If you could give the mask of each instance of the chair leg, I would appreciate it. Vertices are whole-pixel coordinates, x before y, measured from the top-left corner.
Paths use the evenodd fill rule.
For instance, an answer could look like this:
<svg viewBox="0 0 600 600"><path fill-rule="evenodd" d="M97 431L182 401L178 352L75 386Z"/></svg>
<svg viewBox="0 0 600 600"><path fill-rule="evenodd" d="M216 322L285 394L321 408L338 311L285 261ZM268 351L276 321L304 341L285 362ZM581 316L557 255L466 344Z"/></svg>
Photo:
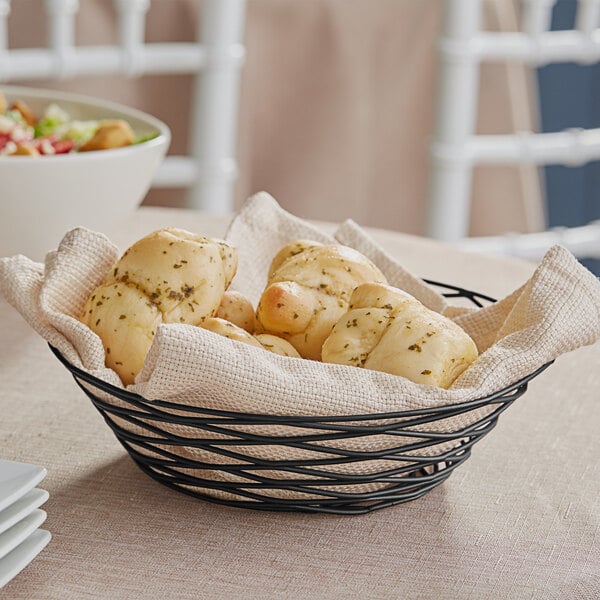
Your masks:
<svg viewBox="0 0 600 600"><path fill-rule="evenodd" d="M203 0L200 18L201 41L205 52L205 67L198 76L194 96L191 151L198 166L198 176L190 191L188 202L189 207L220 214L231 212L234 207L233 193L237 170L235 157L238 106L241 68L244 56L243 40L246 0Z"/></svg>
<svg viewBox="0 0 600 600"><path fill-rule="evenodd" d="M479 59L470 46L480 28L481 16L481 0L445 0L442 36L439 43L437 110L432 156L426 227L426 233L431 237L448 241L459 240L467 235L469 222L472 168L469 152L469 140L475 129L479 76Z"/></svg>

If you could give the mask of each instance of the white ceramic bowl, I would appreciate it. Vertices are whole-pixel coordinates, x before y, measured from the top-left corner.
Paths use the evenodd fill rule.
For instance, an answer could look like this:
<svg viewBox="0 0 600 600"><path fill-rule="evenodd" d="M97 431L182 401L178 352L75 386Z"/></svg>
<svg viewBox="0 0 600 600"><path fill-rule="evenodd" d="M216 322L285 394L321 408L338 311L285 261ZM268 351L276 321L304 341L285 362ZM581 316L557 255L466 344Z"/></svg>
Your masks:
<svg viewBox="0 0 600 600"><path fill-rule="evenodd" d="M138 208L148 190L154 175L165 155L170 141L170 131L164 123L140 111L117 104L73 94L15 86L0 86L9 102L19 99L25 101L39 116L48 104L55 103L68 112L72 119L85 120L108 118L124 119L131 125L137 137L158 133L157 137L149 141L118 149L40 157L14 156L0 156L0 257L19 253L41 261L46 252L56 247L66 231L77 226L83 226L103 232Z"/></svg>

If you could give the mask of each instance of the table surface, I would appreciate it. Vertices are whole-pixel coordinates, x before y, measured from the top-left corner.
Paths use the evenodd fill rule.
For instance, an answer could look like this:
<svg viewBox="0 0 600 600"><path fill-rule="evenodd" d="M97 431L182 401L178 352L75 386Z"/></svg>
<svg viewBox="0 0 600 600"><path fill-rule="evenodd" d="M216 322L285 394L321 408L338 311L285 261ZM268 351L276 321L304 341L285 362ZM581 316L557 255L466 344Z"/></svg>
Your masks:
<svg viewBox="0 0 600 600"><path fill-rule="evenodd" d="M4 300L0 300L0 458L44 465L49 472L41 487L49 491L46 527L54 536L48 547L0 593L0 598L59 600L90 598L445 598L600 598L600 401L600 343L565 355L530 384L528 392L500 417L497 427L474 447L472 456L443 484L418 500L358 517L250 511L200 501L161 486L137 469L97 412L45 344ZM521 260L468 255L432 241L390 232L372 231L374 237L414 273L502 297L523 283L535 267ZM122 248L151 230L170 224L210 235L223 235L228 220L196 212L146 208L109 235Z"/></svg>

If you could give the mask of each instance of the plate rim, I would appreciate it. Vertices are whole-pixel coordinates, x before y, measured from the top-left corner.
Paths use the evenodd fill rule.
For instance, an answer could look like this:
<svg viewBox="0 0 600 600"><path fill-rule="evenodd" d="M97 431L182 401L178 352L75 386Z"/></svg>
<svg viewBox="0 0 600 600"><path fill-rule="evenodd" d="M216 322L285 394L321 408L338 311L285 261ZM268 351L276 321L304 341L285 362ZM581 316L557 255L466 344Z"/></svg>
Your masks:
<svg viewBox="0 0 600 600"><path fill-rule="evenodd" d="M0 535L0 561L7 555L24 541L37 529L44 523L47 517L47 513L41 509L34 509L22 519Z"/></svg>
<svg viewBox="0 0 600 600"><path fill-rule="evenodd" d="M27 492L4 509L0 511L0 536L14 525L20 521L33 511L43 505L49 499L49 493L43 489L35 487ZM10 513L12 508L13 514Z"/></svg>
<svg viewBox="0 0 600 600"><path fill-rule="evenodd" d="M24 478L20 485L15 489L4 497L0 496L0 511L2 511L35 487L46 477L47 471L45 467L29 463L0 459L0 472L3 463L17 465L24 467L22 477L27 473L26 466L29 472L26 479Z"/></svg>
<svg viewBox="0 0 600 600"><path fill-rule="evenodd" d="M22 542L0 560L0 590L30 564L48 544L51 540L52 536L50 532L44 529L37 528Z"/></svg>

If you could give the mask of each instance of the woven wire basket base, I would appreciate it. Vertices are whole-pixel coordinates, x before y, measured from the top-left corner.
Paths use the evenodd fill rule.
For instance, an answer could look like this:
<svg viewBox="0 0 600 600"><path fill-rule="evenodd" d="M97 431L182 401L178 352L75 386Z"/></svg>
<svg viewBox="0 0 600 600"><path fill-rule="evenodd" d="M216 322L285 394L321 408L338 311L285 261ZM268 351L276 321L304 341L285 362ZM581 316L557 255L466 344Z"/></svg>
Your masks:
<svg viewBox="0 0 600 600"><path fill-rule="evenodd" d="M442 407L377 414L330 416L283 416L241 413L188 406L157 400L152 401L107 383L71 365L56 349L50 349L71 373L80 387L91 400L136 464L151 477L171 488L198 498L231 506L262 510L360 514L416 499L446 480L456 468L470 456L472 446L496 425L499 415L526 391L528 382L550 365L545 365L521 380L487 397ZM494 300L486 296L454 286L426 281L442 290L446 297L462 298L479 307ZM428 429L427 425L478 410L482 414L468 425L443 433ZM247 449L279 448L302 454L298 459L266 459ZM286 435L264 433L285 426ZM399 441L381 449L381 439ZM371 449L365 449L365 437L374 442ZM354 440L361 449L351 448Z"/></svg>

